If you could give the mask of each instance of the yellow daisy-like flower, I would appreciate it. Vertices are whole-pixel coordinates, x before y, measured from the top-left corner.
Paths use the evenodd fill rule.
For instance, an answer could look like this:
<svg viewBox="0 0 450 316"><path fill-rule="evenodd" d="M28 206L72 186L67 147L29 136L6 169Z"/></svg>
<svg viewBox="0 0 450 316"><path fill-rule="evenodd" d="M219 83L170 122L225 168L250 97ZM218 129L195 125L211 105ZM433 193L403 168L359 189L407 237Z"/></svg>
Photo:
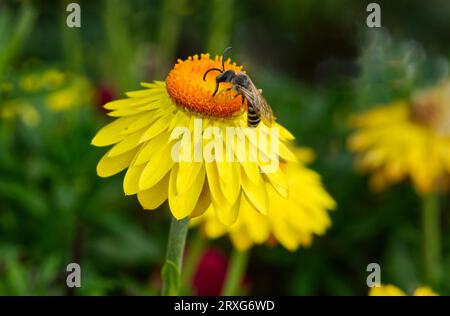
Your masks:
<svg viewBox="0 0 450 316"><path fill-rule="evenodd" d="M111 111L108 115L118 118L100 130L91 142L96 146L105 146L114 145L103 157L97 165L98 176L108 177L127 169L123 184L125 195L137 194L139 202L146 209L156 209L167 199L174 218L178 219L200 215L212 204L220 221L228 225L236 220L240 206L243 200L254 206L260 213L266 213L269 208L268 192L273 189L275 196L288 196L289 187L284 172L279 168L270 172L262 172L267 166L267 158L273 158L276 149L281 161L294 161L295 157L283 143L293 139L292 135L285 129L276 123L271 124L279 130L279 142L275 148L268 146L260 146L246 127L247 123L245 109L240 98L235 97L236 93L228 89L232 85L228 83L222 83L218 94L213 96L216 73L209 72L204 82L203 75L210 68L221 68L221 58L210 59L208 53L179 61L170 72L164 82L141 83L146 89L126 93L129 98L110 102L103 107ZM227 137L228 127L244 130L241 135L245 142L245 146L233 151L236 138ZM242 72L242 67L227 60L224 68ZM261 122L254 131L265 133L269 128ZM256 152L258 157L252 160L250 156ZM267 134L269 143L273 138ZM216 140L222 140L218 146ZM186 141L179 145L181 140ZM188 155L191 159L185 159Z"/></svg>
<svg viewBox="0 0 450 316"><path fill-rule="evenodd" d="M247 250L255 244L260 244L270 241L272 236L288 250L294 251L300 246L309 246L312 241L313 235L323 235L327 228L332 224L327 210L336 208L335 202L322 186L319 174L307 168L304 164L313 159L313 152L308 149L297 149L295 153L300 163L288 163L283 167L287 177L290 190L289 198L285 199L266 183L266 185L270 206L266 215L259 213L247 198L241 199L241 203L238 220L232 226L224 226L214 215L214 207L212 206L201 216L192 220L192 226L200 225L207 237L216 238L228 234L235 247L241 251Z"/></svg>
<svg viewBox="0 0 450 316"><path fill-rule="evenodd" d="M379 107L353 118L353 124L357 129L349 139L348 145L350 149L358 154L357 166L360 170L372 172L371 183L374 189L382 189L389 184L398 182L408 177L412 179L415 188L419 193L424 194L443 188L448 181L450 172L450 82L446 81L435 87L418 93L412 97L410 101L398 101L388 105Z"/></svg>
<svg viewBox="0 0 450 316"><path fill-rule="evenodd" d="M402 290L396 286L388 284L386 285L382 285L379 287L374 287L369 290L369 296L406 296L407 294ZM412 296L438 296L438 294L433 291L430 287L426 286L420 286L422 287L418 287L413 293Z"/></svg>

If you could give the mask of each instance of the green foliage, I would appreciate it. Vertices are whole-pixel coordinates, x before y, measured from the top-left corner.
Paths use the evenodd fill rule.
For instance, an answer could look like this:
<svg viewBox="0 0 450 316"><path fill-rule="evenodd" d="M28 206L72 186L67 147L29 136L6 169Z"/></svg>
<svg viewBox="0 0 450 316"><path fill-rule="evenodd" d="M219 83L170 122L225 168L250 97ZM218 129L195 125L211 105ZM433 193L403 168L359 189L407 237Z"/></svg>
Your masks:
<svg viewBox="0 0 450 316"><path fill-rule="evenodd" d="M412 91L430 85L448 75L450 44L448 40L449 12L437 1L382 1L383 30L366 29L365 8L360 1L233 1L221 7L221 1L186 1L104 1L82 1L82 29L68 29L64 24L66 13L63 6L50 6L44 1L0 1L0 295L159 295L161 286L160 269L163 261L169 227L169 214L166 204L157 211L144 211L134 197L125 197L122 190L123 174L102 180L96 174L96 164L105 151L89 145L96 131L108 121L97 100L104 87L116 98L122 97L124 90L137 88L139 81L162 80L176 58L203 52L207 48L218 54L226 46L233 46L233 59L244 65L258 87L262 88L279 121L296 135L298 145L312 147L318 156L312 167L322 175L324 185L338 203L338 209L332 213L333 227L322 237L316 237L311 247L291 253L278 246L257 246L253 251L247 272L250 294L281 295L367 295L366 265L375 261L382 266L382 282L396 284L408 292L422 284L419 255L420 246L419 201L407 183L397 185L385 192L374 193L369 190L366 177L355 172L352 155L346 149L346 139L349 133L348 118L352 114L398 98L409 98ZM448 201L446 196L443 200L443 277L435 291L450 295L450 249ZM66 265L71 262L81 263L83 286L71 294L65 285ZM161 276L170 286L164 291L171 295L180 287L179 272L173 262L165 262ZM45 75L57 69L64 79L52 85L43 85ZM229 251L230 243L222 238L209 244ZM418 15L426 31L418 30ZM73 100L72 105L63 107L67 100ZM187 239L188 251L193 239Z"/></svg>

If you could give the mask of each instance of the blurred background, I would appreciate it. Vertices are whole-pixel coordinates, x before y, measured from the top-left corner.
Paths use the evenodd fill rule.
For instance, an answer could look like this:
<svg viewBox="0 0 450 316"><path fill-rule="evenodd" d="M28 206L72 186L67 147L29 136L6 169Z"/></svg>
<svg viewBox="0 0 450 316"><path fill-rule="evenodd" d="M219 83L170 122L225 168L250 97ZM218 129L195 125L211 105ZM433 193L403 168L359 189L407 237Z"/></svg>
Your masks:
<svg viewBox="0 0 450 316"><path fill-rule="evenodd" d="M96 131L110 120L100 106L113 99L124 97L123 91L138 89L140 81L163 80L177 59L204 52L220 54L226 46L233 46L232 58L245 67L267 98L280 122L295 134L299 145L314 148L318 157L311 167L321 173L325 186L338 203L337 211L331 213L333 225L326 235L315 239L311 247L292 253L277 245L253 247L242 294L263 295L368 295L366 265L374 261L381 265L382 283L394 283L409 292L421 284L419 202L410 184L405 182L382 192L371 192L366 177L354 171L354 157L346 150L346 138L350 132L348 116L377 104L408 96L410 92L448 75L450 16L450 6L447 0L415 1L380 1L382 28L367 28L366 23L368 1L258 0L132 0L75 1L81 5L81 28L67 28L66 23L68 1L0 1L0 295L158 295L160 287L159 271L163 260L170 219L167 211L147 212L142 210L135 196L123 197L121 174L104 180L96 176L95 167L104 150L89 145ZM226 237L202 244L200 269L193 267L186 294L219 294L232 245ZM445 195L442 199L443 275L433 288L441 294L450 294L450 228L449 198ZM82 266L82 287L75 290L65 287L66 264L77 261ZM188 238L187 253L197 249L191 249L198 232L192 229Z"/></svg>

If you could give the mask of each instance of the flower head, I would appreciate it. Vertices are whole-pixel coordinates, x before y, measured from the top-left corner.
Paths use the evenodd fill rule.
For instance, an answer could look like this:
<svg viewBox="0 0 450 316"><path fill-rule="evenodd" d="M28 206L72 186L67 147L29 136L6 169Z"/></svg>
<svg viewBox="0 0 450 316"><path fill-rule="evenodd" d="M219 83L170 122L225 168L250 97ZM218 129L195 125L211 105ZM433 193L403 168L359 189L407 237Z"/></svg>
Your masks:
<svg viewBox="0 0 450 316"><path fill-rule="evenodd" d="M379 287L375 287L371 288L369 292L369 296L406 296L407 294L402 290L396 286L388 284L387 285L383 285ZM438 294L433 291L430 287L426 286L420 286L422 287L418 287L413 293L412 296L437 296Z"/></svg>
<svg viewBox="0 0 450 316"><path fill-rule="evenodd" d="M114 145L103 157L97 165L97 174L103 177L111 176L127 168L123 184L126 195L136 194L144 209L156 209L167 199L174 218L178 219L202 214L212 204L220 222L229 225L236 220L241 203L245 200L263 214L269 209L268 189L274 189L276 195L287 197L289 188L284 172L274 161L295 161L295 157L284 144L294 137L285 129L275 122L270 129L262 123L255 129L247 129L245 105L235 92L226 90L232 86L228 83L222 83L219 92L214 97L215 76L211 72L203 81L203 75L210 67L221 67L221 61L218 57L212 59L207 54L178 61L167 77L165 82L143 83L145 89L126 93L129 98L107 103L104 107L111 111L108 115L118 118L100 130L91 143L97 146ZM224 68L242 71L241 67L227 61Z"/></svg>
<svg viewBox="0 0 450 316"><path fill-rule="evenodd" d="M358 115L352 120L356 130L349 139L349 148L358 154L357 166L362 170L372 173L371 184L376 189L381 189L392 183L398 182L408 177L412 179L416 191L422 194L444 188L449 179L450 169L450 81L418 93L412 97L410 101L399 101L383 106L378 107L366 113Z"/></svg>
<svg viewBox="0 0 450 316"><path fill-rule="evenodd" d="M294 252L299 246L309 246L312 241L313 235L322 235L331 224L330 218L327 210L336 208L335 202L322 186L320 176L303 165L312 159L312 151L305 149L297 149L296 153L300 163L288 163L283 166L290 189L289 199L282 198L269 184L266 188L270 202L270 206L266 215L260 214L247 198L241 199L240 211L238 220L232 226L225 226L215 218L212 205L205 214L191 221L193 225L201 225L204 232L209 238L216 238L228 233L233 244L238 250L245 251L255 244L261 244L275 239L287 249Z"/></svg>

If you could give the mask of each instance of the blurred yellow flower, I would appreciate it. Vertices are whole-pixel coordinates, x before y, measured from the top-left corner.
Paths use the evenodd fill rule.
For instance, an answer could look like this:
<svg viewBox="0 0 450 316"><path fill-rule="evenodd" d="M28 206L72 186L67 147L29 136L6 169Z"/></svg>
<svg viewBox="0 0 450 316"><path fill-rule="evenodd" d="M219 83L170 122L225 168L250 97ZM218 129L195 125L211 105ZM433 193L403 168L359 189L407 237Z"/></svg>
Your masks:
<svg viewBox="0 0 450 316"><path fill-rule="evenodd" d="M255 143L249 134L244 134L243 138L247 140L245 149L231 153L233 157L242 155L246 158L254 151L259 154L256 160L232 161L224 157L234 145L226 142L218 146L211 146L211 141L225 138L227 127L241 128L247 126L246 111L242 112L242 98L235 98L235 92L226 90L232 85L224 82L219 93L213 97L216 73L209 73L204 81L203 76L207 69L221 67L221 58L210 59L208 53L179 61L169 73L165 82L141 83L146 89L126 93L129 98L107 103L104 107L112 111L108 115L119 118L101 129L91 142L96 146L107 146L115 144L103 157L97 165L97 174L102 177L108 177L127 169L123 184L125 195L137 194L139 202L146 209L156 209L167 199L174 218L178 219L201 215L212 203L216 214L222 223L229 225L235 222L241 203L251 203L260 213L267 213L269 206L268 192L275 196L288 196L288 184L283 171L279 168L270 173L260 173L267 165L259 156L272 157L272 153ZM284 161L295 161L295 157L283 142L294 139L292 135L280 125L273 123L279 130L279 158ZM241 71L242 67L228 61L224 62L226 69ZM189 144L174 150L181 136ZM265 125L262 121L255 130L263 133ZM183 158L185 154L189 155L194 152L194 161ZM208 152L214 157L213 161L205 159ZM181 128L188 133L173 134ZM195 159L197 151L205 155Z"/></svg>
<svg viewBox="0 0 450 316"><path fill-rule="evenodd" d="M30 127L34 127L38 125L40 121L40 116L38 112L33 105L28 102L24 100L18 99L10 100L4 103L0 109L0 118L6 119L10 119L19 118L23 121L23 123Z"/></svg>
<svg viewBox="0 0 450 316"><path fill-rule="evenodd" d="M28 74L22 77L19 82L19 85L22 90L26 92L34 92L38 91L41 87L41 83L40 76L35 73L31 73L33 74Z"/></svg>
<svg viewBox="0 0 450 316"><path fill-rule="evenodd" d="M46 103L49 109L56 112L66 110L77 107L86 103L92 98L93 92L92 88L89 83L85 78L79 77L75 77L68 85L62 88L48 94L46 98Z"/></svg>
<svg viewBox="0 0 450 316"><path fill-rule="evenodd" d="M238 219L234 224L228 227L220 223L214 215L213 205L201 216L192 220L192 226L200 225L207 237L216 238L228 234L235 247L241 251L247 250L255 244L260 244L271 241L272 236L287 249L294 252L299 246L309 246L312 241L313 235L323 235L332 223L327 210L334 209L336 205L334 200L323 188L319 174L307 168L303 165L313 159L313 152L308 149L297 149L296 153L299 163L289 163L284 166L290 190L289 198L286 199L279 195L267 184L267 189L270 206L266 215L259 213L246 198L242 199Z"/></svg>
<svg viewBox="0 0 450 316"><path fill-rule="evenodd" d="M57 69L49 69L42 74L41 80L41 84L44 88L49 90L58 88L66 82L66 79L67 75L63 72Z"/></svg>
<svg viewBox="0 0 450 316"><path fill-rule="evenodd" d="M441 189L448 184L450 169L450 82L446 81L433 88L419 92L412 97L410 101L398 101L388 105L378 107L367 112L354 117L352 122L356 130L349 138L348 145L351 150L358 154L357 166L361 171L371 172L371 184L374 189L381 190L390 184L398 182L408 177L412 179L415 188L418 193L425 194Z"/></svg>
<svg viewBox="0 0 450 316"><path fill-rule="evenodd" d="M396 286L387 284L389 285L381 285L381 287L374 287L369 290L369 296L406 296L407 294ZM438 296L438 294L433 291L430 287L426 286L421 286L423 287L419 287L413 292L412 296Z"/></svg>
<svg viewBox="0 0 450 316"><path fill-rule="evenodd" d="M51 68L41 72L36 72L24 75L19 82L19 87L25 92L35 92L43 90L53 90L59 87L65 83L67 77L65 73L58 69Z"/></svg>

